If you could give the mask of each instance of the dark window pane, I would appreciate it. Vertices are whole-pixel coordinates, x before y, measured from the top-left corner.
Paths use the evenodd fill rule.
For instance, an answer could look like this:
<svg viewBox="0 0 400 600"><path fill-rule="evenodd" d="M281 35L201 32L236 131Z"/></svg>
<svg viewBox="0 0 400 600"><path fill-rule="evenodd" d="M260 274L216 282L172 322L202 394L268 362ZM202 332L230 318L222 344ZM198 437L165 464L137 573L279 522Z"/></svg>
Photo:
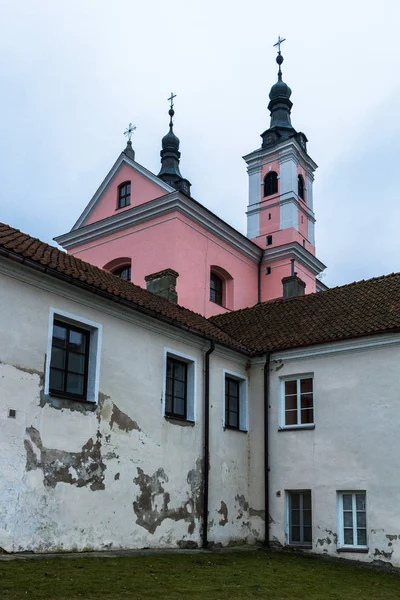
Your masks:
<svg viewBox="0 0 400 600"><path fill-rule="evenodd" d="M292 508L291 520L292 524L292 525L297 526L297 525L300 526L300 510L296 510Z"/></svg>
<svg viewBox="0 0 400 600"><path fill-rule="evenodd" d="M66 328L55 324L53 328L53 338L57 338L59 340L66 340L67 335L67 331Z"/></svg>
<svg viewBox="0 0 400 600"><path fill-rule="evenodd" d="M299 510L300 508L300 495L297 493L291 493L290 497L291 499L291 508Z"/></svg>
<svg viewBox="0 0 400 600"><path fill-rule="evenodd" d="M313 408L313 396L308 394L302 394L300 398L301 398L301 407L302 409L309 408Z"/></svg>
<svg viewBox="0 0 400 600"><path fill-rule="evenodd" d="M351 529L344 529L344 543L347 545L353 545L353 530Z"/></svg>
<svg viewBox="0 0 400 600"><path fill-rule="evenodd" d="M292 526L291 529L291 542L294 543L298 543L301 541L300 534L300 526Z"/></svg>
<svg viewBox="0 0 400 600"><path fill-rule="evenodd" d="M343 494L343 509L346 510L352 510L352 495L350 494Z"/></svg>
<svg viewBox="0 0 400 600"><path fill-rule="evenodd" d="M301 410L301 423L304 424L312 424L313 422L313 410L311 409L303 409L305 410Z"/></svg>
<svg viewBox="0 0 400 600"><path fill-rule="evenodd" d="M358 511L356 514L357 518L357 527L361 528L366 527L366 514L367 513Z"/></svg>
<svg viewBox="0 0 400 600"><path fill-rule="evenodd" d="M210 278L210 301L214 302L222 306L223 302L223 280L219 276L214 273L211 273Z"/></svg>
<svg viewBox="0 0 400 600"><path fill-rule="evenodd" d="M366 545L367 543L366 529L357 529L357 541L358 545Z"/></svg>
<svg viewBox="0 0 400 600"><path fill-rule="evenodd" d="M166 385L166 394L171 395L172 395L173 391L173 381L171 378L167 378Z"/></svg>
<svg viewBox="0 0 400 600"><path fill-rule="evenodd" d="M64 349L54 346L52 347L51 362L51 367L55 367L57 368L64 369L65 365L65 351Z"/></svg>
<svg viewBox="0 0 400 600"><path fill-rule="evenodd" d="M285 410L297 410L297 396L285 396Z"/></svg>
<svg viewBox="0 0 400 600"><path fill-rule="evenodd" d="M278 191L278 182L277 173L273 171L271 171L265 176L264 181L264 196L269 196L277 193Z"/></svg>
<svg viewBox="0 0 400 600"><path fill-rule="evenodd" d="M303 522L304 526L306 526L311 527L312 519L312 517L311 510L303 510Z"/></svg>
<svg viewBox="0 0 400 600"><path fill-rule="evenodd" d="M174 390L174 396L177 398L184 399L185 395L186 388L186 384L185 382L177 381L175 379Z"/></svg>
<svg viewBox="0 0 400 600"><path fill-rule="evenodd" d="M365 494L358 494L360 493L356 494L356 509L359 510L365 510Z"/></svg>
<svg viewBox="0 0 400 600"><path fill-rule="evenodd" d="M303 541L306 543L311 543L312 541L312 530L311 526L305 526L304 529L303 537Z"/></svg>
<svg viewBox="0 0 400 600"><path fill-rule="evenodd" d="M180 416L185 416L185 402L184 398L180 398L175 396L174 399L174 413Z"/></svg>
<svg viewBox="0 0 400 600"><path fill-rule="evenodd" d="M167 413L171 413L172 411L172 396L168 394L166 396L166 402L165 409Z"/></svg>
<svg viewBox="0 0 400 600"><path fill-rule="evenodd" d="M77 373L84 374L85 370L86 357L82 354L78 354L70 352L69 354L68 361L68 371L69 371Z"/></svg>
<svg viewBox="0 0 400 600"><path fill-rule="evenodd" d="M311 492L303 492L303 506L304 510L311 510Z"/></svg>
<svg viewBox="0 0 400 600"><path fill-rule="evenodd" d="M167 359L167 377L168 377L172 378L173 374L173 363L172 359L168 358Z"/></svg>
<svg viewBox="0 0 400 600"><path fill-rule="evenodd" d="M83 334L79 332L72 330L70 330L69 335L69 345L72 346L70 349L75 351L84 353L85 352L85 348L86 336Z"/></svg>
<svg viewBox="0 0 400 600"><path fill-rule="evenodd" d="M301 393L312 393L313 391L313 382L312 378L308 378L310 379L301 379L300 382L300 389Z"/></svg>
<svg viewBox="0 0 400 600"><path fill-rule="evenodd" d="M79 395L83 395L84 389L84 376L71 373L67 373L67 378L66 391L69 393Z"/></svg>
<svg viewBox="0 0 400 600"><path fill-rule="evenodd" d="M131 281L131 267L129 266L123 266L113 271L113 274L116 275L122 279L127 281Z"/></svg>
<svg viewBox="0 0 400 600"><path fill-rule="evenodd" d="M296 425L297 423L297 410L295 411L286 411L285 414L285 424L288 425Z"/></svg>
<svg viewBox="0 0 400 600"><path fill-rule="evenodd" d="M344 527L352 528L353 524L353 517L352 512L346 511L343 514Z"/></svg>
<svg viewBox="0 0 400 600"><path fill-rule="evenodd" d="M181 382L185 381L186 377L186 365L181 363L176 362L175 364L175 368L174 375L175 380L181 381Z"/></svg>
<svg viewBox="0 0 400 600"><path fill-rule="evenodd" d="M52 368L50 370L50 381L49 385L51 390L55 390L62 391L64 390L64 375L63 371L59 371Z"/></svg>
<svg viewBox="0 0 400 600"><path fill-rule="evenodd" d="M297 392L297 381L295 380L293 381L285 381L285 395L295 394L296 396Z"/></svg>
<svg viewBox="0 0 400 600"><path fill-rule="evenodd" d="M237 412L229 411L228 422L228 426L238 428L239 426L238 418L238 414Z"/></svg>

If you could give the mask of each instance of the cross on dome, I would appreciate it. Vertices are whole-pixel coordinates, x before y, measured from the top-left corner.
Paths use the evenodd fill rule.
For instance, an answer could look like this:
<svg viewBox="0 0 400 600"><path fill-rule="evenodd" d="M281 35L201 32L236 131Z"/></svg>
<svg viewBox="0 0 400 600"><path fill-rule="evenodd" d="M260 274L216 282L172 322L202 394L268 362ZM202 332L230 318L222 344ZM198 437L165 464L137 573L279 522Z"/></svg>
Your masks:
<svg viewBox="0 0 400 600"><path fill-rule="evenodd" d="M278 52L280 55L281 51L281 45L286 39L279 36L278 37L278 41L272 46L277 47L278 47Z"/></svg>
<svg viewBox="0 0 400 600"><path fill-rule="evenodd" d="M171 91L171 95L168 99L168 100L170 103L170 108L173 109L174 105L173 101L176 96L177 95L172 92Z"/></svg>

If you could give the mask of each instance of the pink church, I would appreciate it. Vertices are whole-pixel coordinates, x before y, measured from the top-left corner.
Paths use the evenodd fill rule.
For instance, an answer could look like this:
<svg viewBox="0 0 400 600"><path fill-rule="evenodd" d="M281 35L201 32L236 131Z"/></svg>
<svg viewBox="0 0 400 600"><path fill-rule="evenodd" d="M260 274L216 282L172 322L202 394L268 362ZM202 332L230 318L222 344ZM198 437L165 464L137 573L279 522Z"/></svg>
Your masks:
<svg viewBox="0 0 400 600"><path fill-rule="evenodd" d="M314 172L317 166L308 154L306 136L291 125L291 89L282 79L281 65L284 59L278 50L278 80L271 88L269 96L270 126L261 136L262 146L245 156L249 180L249 193L247 211L247 237L191 197L189 181L182 177L179 166L180 161L179 140L173 130L173 95L171 101L169 131L162 140L161 169L157 176L137 162L130 138L125 149L120 155L70 232L57 237L56 241L70 253L88 262L119 275L207 317L217 314L252 306L257 303L280 297L316 292L327 287L316 278L326 267L316 256L314 234L313 188Z"/></svg>

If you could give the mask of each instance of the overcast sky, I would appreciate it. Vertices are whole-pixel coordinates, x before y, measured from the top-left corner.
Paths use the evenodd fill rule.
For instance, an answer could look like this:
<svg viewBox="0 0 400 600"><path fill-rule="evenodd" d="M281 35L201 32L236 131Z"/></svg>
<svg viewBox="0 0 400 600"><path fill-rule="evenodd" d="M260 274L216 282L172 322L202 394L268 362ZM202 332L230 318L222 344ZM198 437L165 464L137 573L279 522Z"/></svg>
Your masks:
<svg viewBox="0 0 400 600"><path fill-rule="evenodd" d="M317 256L328 266L324 282L331 286L400 270L400 190L397 184L400 172L400 64L399 36L400 6L399 0L336 0L332 3L314 0L246 0L174 0L0 0L0 88L0 220L46 241L70 229L125 145L123 131L131 120L137 127L133 142L138 162L158 174L161 137L168 131L168 97L172 89L176 94L175 130L181 141L181 173L192 182L192 196L244 233L246 229L247 175L242 156L261 146L259 135L269 126L268 91L276 79L275 42L278 35L285 36L283 77L293 90L292 124L309 137L308 151L319 167L316 173L315 198Z"/></svg>

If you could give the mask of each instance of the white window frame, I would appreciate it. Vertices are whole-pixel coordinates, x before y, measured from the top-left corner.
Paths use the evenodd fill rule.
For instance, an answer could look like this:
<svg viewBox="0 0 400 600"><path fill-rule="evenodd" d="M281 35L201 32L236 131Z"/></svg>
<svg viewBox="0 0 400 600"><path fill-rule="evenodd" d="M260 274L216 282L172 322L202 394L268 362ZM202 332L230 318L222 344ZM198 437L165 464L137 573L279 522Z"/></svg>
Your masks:
<svg viewBox="0 0 400 600"><path fill-rule="evenodd" d="M50 378L50 368L52 348L52 344L54 321L58 320L67 324L73 325L90 332L89 355L87 389L86 397L85 401L94 403L98 403L100 376L101 346L102 344L102 325L77 315L52 307L51 306L49 317L46 364L45 373L44 395L52 396L49 390ZM67 399L72 402L78 402L82 400Z"/></svg>
<svg viewBox="0 0 400 600"><path fill-rule="evenodd" d="M285 540L285 544L292 547L297 547L312 548L312 542L291 542L290 537L290 522L291 518L290 511L290 495L293 493L299 493L310 492L311 498L311 531L313 535L312 517L313 519L313 494L311 489L289 489L285 491L285 519L284 524ZM301 520L303 517L301 515Z"/></svg>
<svg viewBox="0 0 400 600"><path fill-rule="evenodd" d="M364 550L368 549L367 508L367 495L366 490L342 490L337 492L337 522L338 526L337 547L345 549L357 549ZM352 496L353 529L353 539L357 539L357 521L356 498L356 494L364 494L365 498L365 505L366 527L365 525L367 544L344 544L344 530L343 507L343 495L351 494Z"/></svg>
<svg viewBox="0 0 400 600"><path fill-rule="evenodd" d="M222 401L223 413L222 418L223 420L224 428L234 431L236 428L226 427L225 418L226 382L226 378L227 376L238 381L239 383L239 427L237 431L248 432L248 378L242 375L232 371L224 369L223 372L223 403Z"/></svg>
<svg viewBox="0 0 400 600"><path fill-rule="evenodd" d="M314 429L316 420L315 405L315 398L314 377L314 373L306 373L304 374L289 375L280 378L279 387L280 385L279 398L279 429ZM300 385L299 382L303 379L312 379L313 383L313 423L301 423ZM297 424L289 425L285 425L285 382L297 380Z"/></svg>
<svg viewBox="0 0 400 600"><path fill-rule="evenodd" d="M186 412L186 421L192 422L196 422L196 395L197 385L196 383L197 377L196 358L170 348L164 347L164 354L163 382L162 393L162 415L170 420L175 418L167 415L165 410L166 404L166 391L167 369L167 357L178 359L187 364L187 390L186 397L187 401Z"/></svg>

